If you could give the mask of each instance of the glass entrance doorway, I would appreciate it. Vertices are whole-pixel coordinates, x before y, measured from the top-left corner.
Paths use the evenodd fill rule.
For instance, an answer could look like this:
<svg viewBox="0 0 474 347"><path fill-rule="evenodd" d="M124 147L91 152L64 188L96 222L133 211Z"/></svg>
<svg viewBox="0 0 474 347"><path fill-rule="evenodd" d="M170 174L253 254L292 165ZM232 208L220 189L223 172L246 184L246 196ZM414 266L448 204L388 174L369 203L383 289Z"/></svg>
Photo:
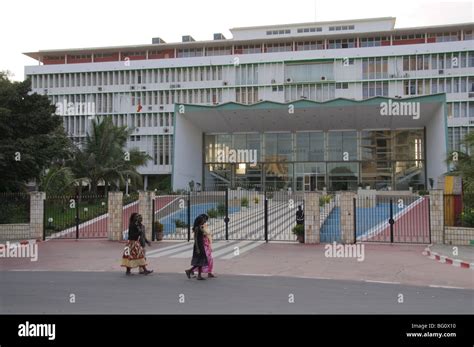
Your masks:
<svg viewBox="0 0 474 347"><path fill-rule="evenodd" d="M306 191L311 191L322 190L325 186L325 176L320 174L308 173L310 174L304 174L303 177L303 190Z"/></svg>

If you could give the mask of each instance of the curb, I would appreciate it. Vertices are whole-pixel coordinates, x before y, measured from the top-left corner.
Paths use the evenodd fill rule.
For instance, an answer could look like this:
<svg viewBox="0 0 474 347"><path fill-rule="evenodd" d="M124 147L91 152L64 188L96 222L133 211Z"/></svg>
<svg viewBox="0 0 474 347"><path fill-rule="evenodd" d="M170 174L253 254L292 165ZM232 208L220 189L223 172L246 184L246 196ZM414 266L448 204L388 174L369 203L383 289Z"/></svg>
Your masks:
<svg viewBox="0 0 474 347"><path fill-rule="evenodd" d="M455 259L447 257L448 256L441 255L435 252L432 252L429 247L424 250L422 254L441 263L443 263L451 265L457 267L465 268L469 269L474 270L474 263L470 263L459 259Z"/></svg>

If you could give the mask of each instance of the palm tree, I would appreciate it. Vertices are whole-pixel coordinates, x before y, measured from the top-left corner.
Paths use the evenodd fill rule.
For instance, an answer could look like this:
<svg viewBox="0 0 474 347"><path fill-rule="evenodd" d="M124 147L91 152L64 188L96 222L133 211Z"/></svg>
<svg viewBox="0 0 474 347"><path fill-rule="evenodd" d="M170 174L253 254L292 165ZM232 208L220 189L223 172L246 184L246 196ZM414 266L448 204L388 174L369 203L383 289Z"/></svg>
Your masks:
<svg viewBox="0 0 474 347"><path fill-rule="evenodd" d="M92 126L91 133L87 135L85 143L82 148L77 147L75 151L74 159L71 164L74 173L79 180L87 180L90 185L92 193L96 194L99 183L104 182L105 186L105 192L107 192L109 184L118 189L119 185L124 184L127 177L130 177L133 183L138 186L142 183L141 175L137 172L137 168L146 164L151 157L135 148L129 150L125 150L127 139L133 131L124 126L118 127L113 124L110 117L106 117L100 120L92 122Z"/></svg>

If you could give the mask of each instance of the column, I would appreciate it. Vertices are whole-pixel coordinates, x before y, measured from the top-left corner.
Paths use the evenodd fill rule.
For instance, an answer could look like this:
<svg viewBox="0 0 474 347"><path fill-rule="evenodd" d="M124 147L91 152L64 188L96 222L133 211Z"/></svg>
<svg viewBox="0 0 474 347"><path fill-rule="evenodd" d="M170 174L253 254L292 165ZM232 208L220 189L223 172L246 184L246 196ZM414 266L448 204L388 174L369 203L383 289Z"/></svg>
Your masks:
<svg viewBox="0 0 474 347"><path fill-rule="evenodd" d="M430 215L431 237L431 242L433 243L444 244L444 196L443 190L439 189L429 191L430 207Z"/></svg>
<svg viewBox="0 0 474 347"><path fill-rule="evenodd" d="M114 241L119 241L123 239L123 232L124 228L123 223L123 192L108 192L108 218L107 231L108 239Z"/></svg>
<svg viewBox="0 0 474 347"><path fill-rule="evenodd" d="M351 244L355 242L355 238L354 233L355 233L354 218L354 199L356 196L356 194L352 192L342 192L340 196L340 214L341 238L341 242L347 244Z"/></svg>
<svg viewBox="0 0 474 347"><path fill-rule="evenodd" d="M309 244L313 244L320 243L320 213L319 202L320 194L316 192L305 192L304 196L305 230L305 243Z"/></svg>
<svg viewBox="0 0 474 347"><path fill-rule="evenodd" d="M142 222L145 227L145 231L147 239L151 241L152 237L152 226L153 210L152 212L153 205L153 201L155 198L155 192L139 191L139 214L141 214L143 218L143 222Z"/></svg>
<svg viewBox="0 0 474 347"><path fill-rule="evenodd" d="M41 240L43 239L44 225L43 226L44 220L44 201L46 197L46 192L31 192L30 195L30 238L37 240L39 239Z"/></svg>

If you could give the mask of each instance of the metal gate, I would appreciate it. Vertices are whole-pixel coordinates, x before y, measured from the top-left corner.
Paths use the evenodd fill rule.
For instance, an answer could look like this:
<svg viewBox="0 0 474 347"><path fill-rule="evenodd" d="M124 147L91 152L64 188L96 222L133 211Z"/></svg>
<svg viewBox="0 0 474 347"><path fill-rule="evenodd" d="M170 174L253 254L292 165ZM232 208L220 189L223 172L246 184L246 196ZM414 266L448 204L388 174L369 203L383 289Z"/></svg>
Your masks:
<svg viewBox="0 0 474 347"><path fill-rule="evenodd" d="M48 196L44 202L44 222L43 239L72 239L95 238L107 238L107 219L108 205L106 196L96 195L85 195L81 196Z"/></svg>
<svg viewBox="0 0 474 347"><path fill-rule="evenodd" d="M159 227L163 229L163 239L174 240L192 240L192 229L194 220L198 215L206 213L209 217L208 224L214 240L296 241L296 236L292 234L292 229L296 224L296 214L297 206L304 204L302 194L285 191L271 192L239 189L233 190L190 192L179 195L156 196L154 206L154 220L159 223L154 223L154 235Z"/></svg>
<svg viewBox="0 0 474 347"><path fill-rule="evenodd" d="M372 196L359 196L354 199L354 228L357 241L370 242L413 243L431 243L430 218L430 209L429 196L401 195L374 195Z"/></svg>

